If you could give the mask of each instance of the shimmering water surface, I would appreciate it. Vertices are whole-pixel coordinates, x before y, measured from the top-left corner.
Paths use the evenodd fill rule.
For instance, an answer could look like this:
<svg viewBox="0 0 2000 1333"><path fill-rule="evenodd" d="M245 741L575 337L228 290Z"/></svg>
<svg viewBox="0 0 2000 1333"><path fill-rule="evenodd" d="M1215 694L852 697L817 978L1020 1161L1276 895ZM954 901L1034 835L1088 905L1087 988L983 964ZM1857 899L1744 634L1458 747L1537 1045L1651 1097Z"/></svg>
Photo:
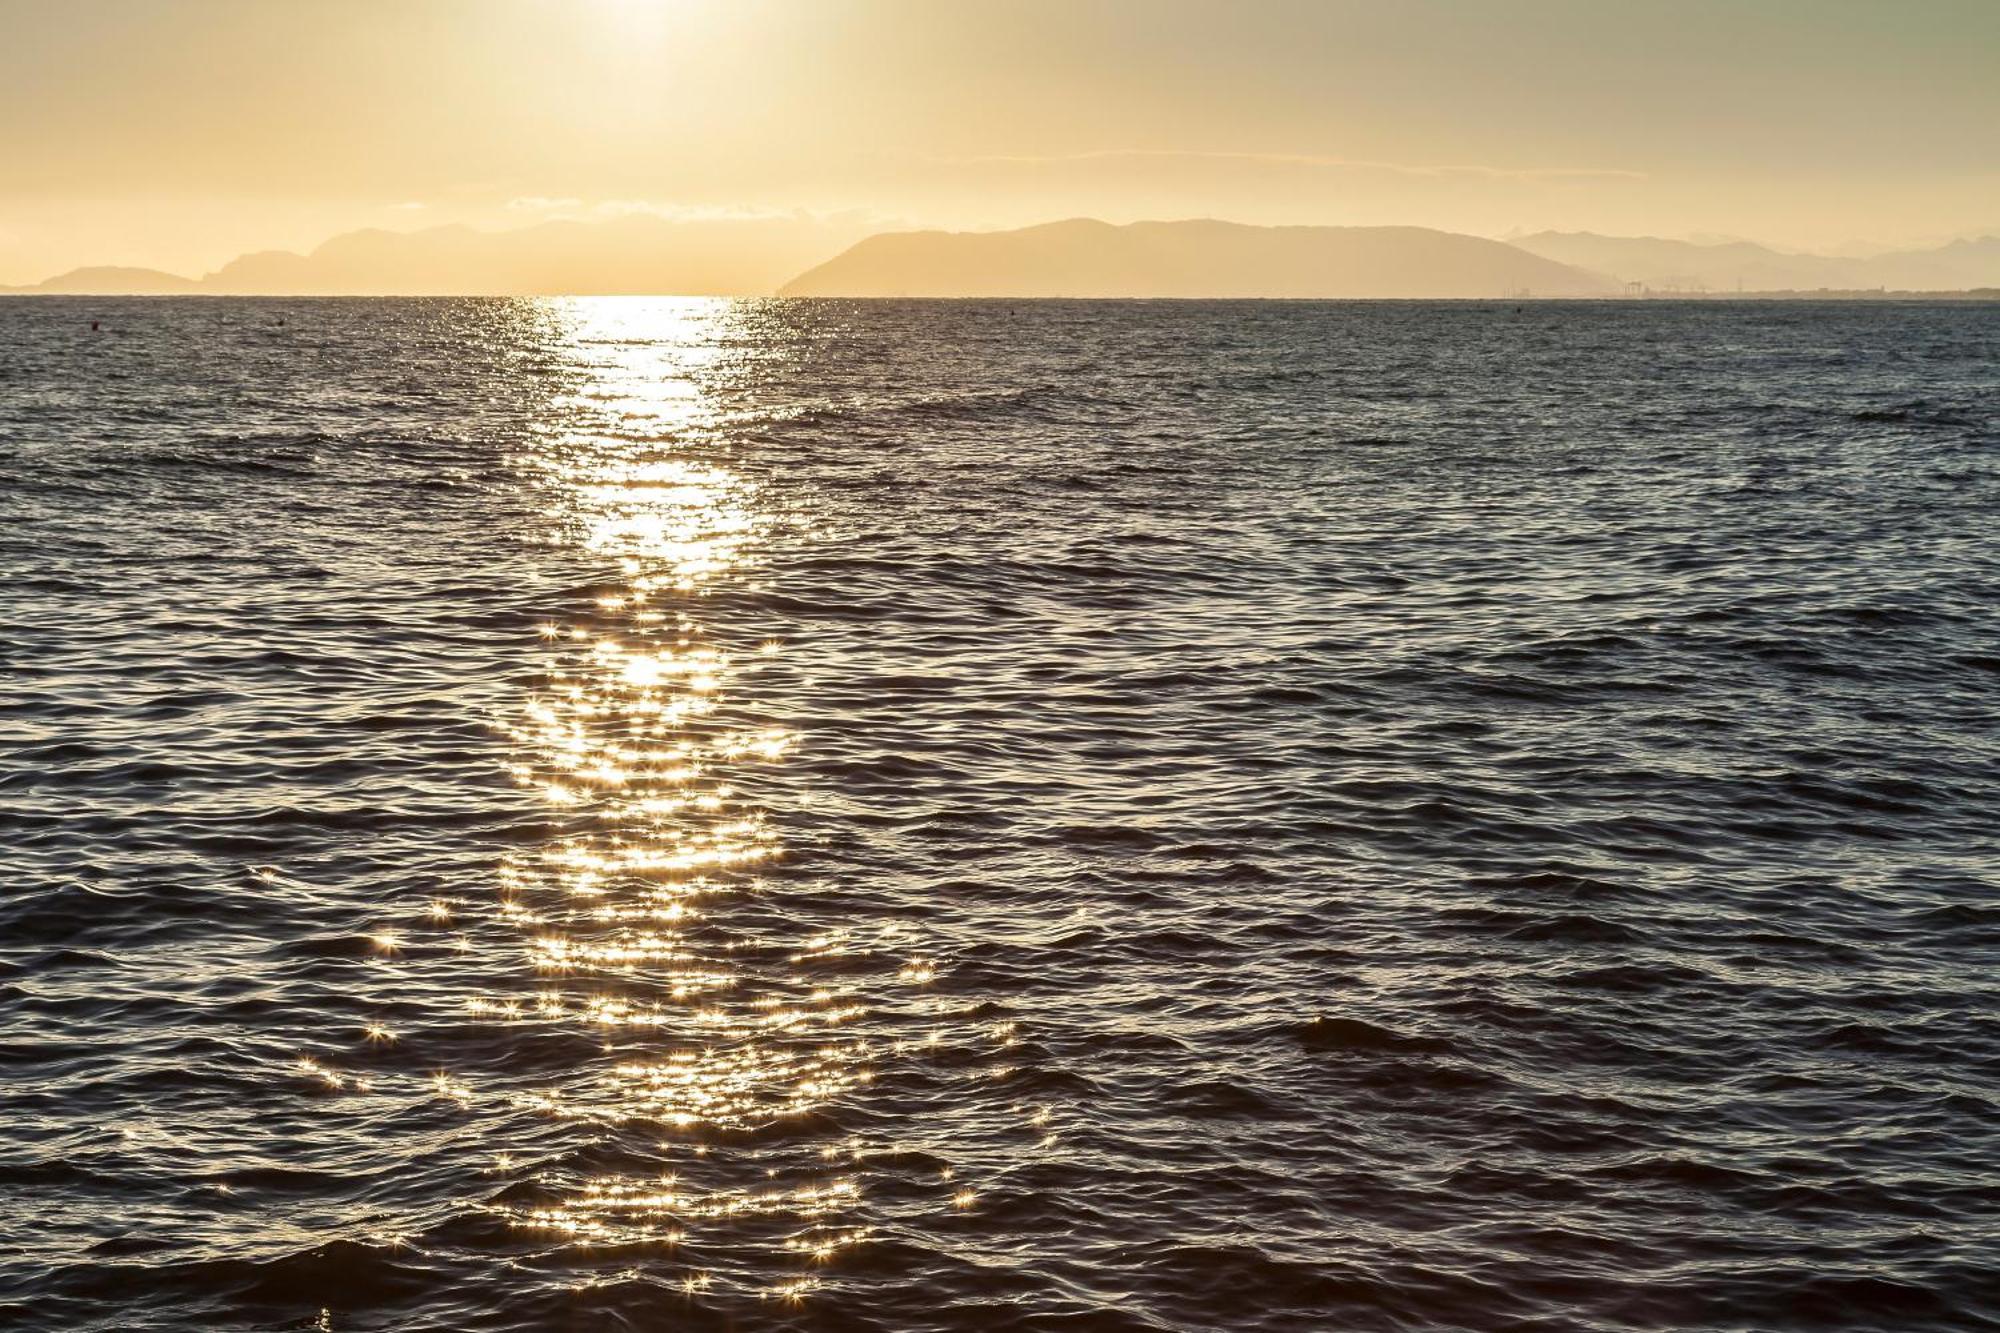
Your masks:
<svg viewBox="0 0 2000 1333"><path fill-rule="evenodd" d="M1990 305L1577 305L18 300L0 303L0 831L0 1324L27 1329L2000 1329L2000 789L1999 310Z"/></svg>

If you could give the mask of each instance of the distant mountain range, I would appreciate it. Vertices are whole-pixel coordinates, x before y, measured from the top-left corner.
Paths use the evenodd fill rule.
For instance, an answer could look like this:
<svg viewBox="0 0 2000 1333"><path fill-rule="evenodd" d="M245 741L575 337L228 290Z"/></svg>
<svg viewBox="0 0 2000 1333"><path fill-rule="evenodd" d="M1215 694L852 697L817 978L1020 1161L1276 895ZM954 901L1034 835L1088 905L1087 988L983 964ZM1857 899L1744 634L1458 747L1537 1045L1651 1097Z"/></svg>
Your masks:
<svg viewBox="0 0 2000 1333"><path fill-rule="evenodd" d="M1149 222L1118 226L1091 220L1071 220L1011 231L984 233L912 232L874 235L780 288L784 296L922 296L1451 298L1519 295L1583 296L1615 294L1616 282L1493 240L1415 227L1260 227L1215 221Z"/></svg>
<svg viewBox="0 0 2000 1333"><path fill-rule="evenodd" d="M1417 227L1264 227L1205 220L1118 225L1079 219L1001 232L900 232L866 236L860 223L787 216L680 220L639 214L600 221L558 221L501 233L454 225L411 232L364 230L338 236L307 254L273 251L245 255L198 279L143 268L89 267L4 292L51 294L465 295L668 294L690 295L1104 297L1585 297L1621 294L1633 283L1655 292L1872 290L1945 291L2000 287L2000 236L1962 240L1938 247L1854 259L1792 254L1745 242L1713 243L1547 231L1499 241Z"/></svg>
<svg viewBox="0 0 2000 1333"><path fill-rule="evenodd" d="M487 232L460 225L405 232L362 230L337 236L304 255L279 250L247 254L198 280L141 268L82 268L28 287L0 288L4 292L61 294L378 295L590 295L595 294L766 295L802 269L861 237L867 229L858 222L787 216L682 220L637 214L600 221L554 221L511 231Z"/></svg>
<svg viewBox="0 0 2000 1333"><path fill-rule="evenodd" d="M107 266L90 266L76 269L30 286L0 286L0 293L110 295L143 295L195 293L205 290L201 282L162 271L139 267Z"/></svg>
<svg viewBox="0 0 2000 1333"><path fill-rule="evenodd" d="M1895 252L1866 258L1839 258L1786 253L1748 242L1704 244L1674 240L1548 231L1510 238L1511 245L1542 257L1662 291L1809 291L1825 289L1958 290L2000 285L2000 235L1958 241L1929 250Z"/></svg>

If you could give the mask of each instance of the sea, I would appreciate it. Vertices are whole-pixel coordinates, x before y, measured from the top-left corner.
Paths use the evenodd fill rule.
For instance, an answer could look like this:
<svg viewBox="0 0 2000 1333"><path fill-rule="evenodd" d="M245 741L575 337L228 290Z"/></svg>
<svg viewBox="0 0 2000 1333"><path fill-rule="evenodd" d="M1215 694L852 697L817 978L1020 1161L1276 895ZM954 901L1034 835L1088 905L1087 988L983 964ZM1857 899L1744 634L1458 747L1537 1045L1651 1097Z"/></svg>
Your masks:
<svg viewBox="0 0 2000 1333"><path fill-rule="evenodd" d="M24 1330L1042 1330L2000 1330L2000 305L1971 302L1227 302L14 298L0 302L0 1322Z"/></svg>

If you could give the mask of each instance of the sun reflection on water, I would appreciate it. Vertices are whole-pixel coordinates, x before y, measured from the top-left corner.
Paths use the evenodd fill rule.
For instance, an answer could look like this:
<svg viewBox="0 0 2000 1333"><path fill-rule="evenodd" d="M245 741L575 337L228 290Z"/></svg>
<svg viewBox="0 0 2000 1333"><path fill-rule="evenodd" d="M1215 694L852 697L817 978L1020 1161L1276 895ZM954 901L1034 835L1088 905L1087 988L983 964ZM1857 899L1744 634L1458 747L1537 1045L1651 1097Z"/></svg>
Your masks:
<svg viewBox="0 0 2000 1333"><path fill-rule="evenodd" d="M739 692L746 667L777 656L776 641L721 634L702 610L711 593L743 583L772 524L757 483L732 464L700 384L715 362L732 307L577 303L566 312L593 368L573 415L593 427L550 438L539 459L569 538L616 573L571 612L540 627L547 675L513 720L514 777L543 801L562 832L500 867L500 906L538 980L535 996L472 997L467 1009L481 1021L564 1026L600 1034L606 1057L583 1078L529 1099L541 1114L652 1132L659 1168L560 1182L555 1200L517 1211L516 1224L585 1244L756 1245L789 1258L798 1273L759 1294L796 1302L822 1286L825 1263L869 1234L849 1216L863 1192L852 1170L865 1151L853 1142L770 1151L772 1129L810 1138L810 1116L873 1079L879 1054L866 987L922 987L934 971L888 954L874 976L851 967L858 946L851 929L799 931L769 906L761 873L783 851L771 814L743 792L758 768L782 763L799 739ZM708 1291L716 1276L705 1267L684 1275L689 1293ZM763 1172L755 1189L740 1183L755 1163Z"/></svg>
<svg viewBox="0 0 2000 1333"><path fill-rule="evenodd" d="M935 1134L879 1138L891 1118L872 1087L884 1071L912 1071L930 1088L1009 1078L1013 1022L992 1023L939 994L945 967L912 924L852 914L845 886L778 872L786 809L806 810L812 794L787 766L802 741L751 679L759 669L788 666L783 626L756 623L759 581L784 515L733 440L725 404L737 357L785 355L795 338L756 336L756 308L724 302L577 301L537 303L535 317L556 331L566 395L548 404L545 428L521 464L539 481L549 533L588 572L523 633L539 677L505 715L511 774L543 817L546 834L499 861L490 893L426 893L393 923L373 923L356 948L371 969L485 966L488 980L464 994L458 1027L478 1046L462 1066L426 1056L437 1027L387 1008L355 1025L352 1039L373 1064L402 1064L386 1085L303 1051L285 1072L309 1096L337 1100L409 1089L432 1111L484 1132L475 1174L505 1177L504 1193L484 1202L523 1236L581 1254L635 1248L694 1300L752 1298L797 1305L837 1282L834 1260L876 1233L872 1222L973 1212L981 1194L942 1163ZM1046 1109L1016 1104L1012 1111L1046 1148L1055 1141ZM522 1127L539 1122L562 1130L552 1141Z"/></svg>

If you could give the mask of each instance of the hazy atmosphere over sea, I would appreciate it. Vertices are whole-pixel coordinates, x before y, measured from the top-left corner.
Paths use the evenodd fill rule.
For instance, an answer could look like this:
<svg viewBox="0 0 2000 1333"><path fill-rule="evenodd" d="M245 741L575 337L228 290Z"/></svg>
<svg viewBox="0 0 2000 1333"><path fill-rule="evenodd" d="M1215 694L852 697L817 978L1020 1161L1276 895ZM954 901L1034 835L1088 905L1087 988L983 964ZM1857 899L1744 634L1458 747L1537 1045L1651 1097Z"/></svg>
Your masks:
<svg viewBox="0 0 2000 1333"><path fill-rule="evenodd" d="M2000 3L1987 0L490 0L0 0L0 1330L45 1333L2000 1333Z"/></svg>
<svg viewBox="0 0 2000 1333"><path fill-rule="evenodd" d="M0 1325L29 1329L1569 1330L2000 1329L2000 894L1993 843L2000 792L1999 307L1989 304L0 299L0 835Z"/></svg>

